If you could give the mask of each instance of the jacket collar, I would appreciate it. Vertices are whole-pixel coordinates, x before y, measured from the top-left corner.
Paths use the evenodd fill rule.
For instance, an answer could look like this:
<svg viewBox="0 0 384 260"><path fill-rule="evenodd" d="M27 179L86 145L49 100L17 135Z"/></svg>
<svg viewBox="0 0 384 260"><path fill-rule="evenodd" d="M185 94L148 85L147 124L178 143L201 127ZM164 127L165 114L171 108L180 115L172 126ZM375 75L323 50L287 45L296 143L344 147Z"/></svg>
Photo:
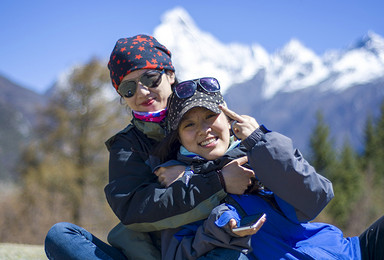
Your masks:
<svg viewBox="0 0 384 260"><path fill-rule="evenodd" d="M157 141L161 141L165 136L165 130L163 127L164 123L163 121L159 123L149 122L139 120L135 118L133 118L131 122L134 125L142 132L148 137Z"/></svg>

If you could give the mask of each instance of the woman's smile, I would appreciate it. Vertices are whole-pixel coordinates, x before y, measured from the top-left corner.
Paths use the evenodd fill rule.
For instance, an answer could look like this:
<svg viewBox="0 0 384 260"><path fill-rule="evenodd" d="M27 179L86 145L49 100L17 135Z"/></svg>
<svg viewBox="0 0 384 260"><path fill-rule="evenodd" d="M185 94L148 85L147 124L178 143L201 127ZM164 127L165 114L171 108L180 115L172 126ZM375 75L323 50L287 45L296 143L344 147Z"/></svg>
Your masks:
<svg viewBox="0 0 384 260"><path fill-rule="evenodd" d="M141 103L141 106L148 106L152 105L155 101L155 99L153 98L151 99L149 99Z"/></svg>

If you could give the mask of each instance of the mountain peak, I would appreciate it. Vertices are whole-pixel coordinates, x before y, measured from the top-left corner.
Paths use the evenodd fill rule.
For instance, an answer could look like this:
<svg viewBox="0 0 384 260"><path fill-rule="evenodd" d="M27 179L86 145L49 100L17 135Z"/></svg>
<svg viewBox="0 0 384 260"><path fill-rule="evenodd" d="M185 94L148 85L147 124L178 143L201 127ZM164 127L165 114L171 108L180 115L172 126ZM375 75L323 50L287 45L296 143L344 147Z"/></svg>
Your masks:
<svg viewBox="0 0 384 260"><path fill-rule="evenodd" d="M185 9L181 7L176 7L172 9L164 13L164 14L161 18L161 22L164 24L177 24L185 26L196 26L193 19Z"/></svg>
<svg viewBox="0 0 384 260"><path fill-rule="evenodd" d="M176 69L176 74L179 80L183 80L200 77L209 76L216 77L220 82L223 93L233 84L242 82L250 79L256 74L257 70L266 59L268 55L264 53L262 48L258 46L248 46L237 44L226 44L222 43L209 33L203 31L198 28L193 20L185 10L180 7L176 7L163 15L161 24L154 29L154 36L172 52L172 59ZM254 58L256 53L259 57L259 59Z"/></svg>
<svg viewBox="0 0 384 260"><path fill-rule="evenodd" d="M384 38L377 34L372 31L370 31L365 35L352 46L352 49L364 48L371 51L376 52L384 52Z"/></svg>
<svg viewBox="0 0 384 260"><path fill-rule="evenodd" d="M332 57L332 61L330 64L334 73L339 75L333 83L332 89L342 90L358 84L364 84L375 79L383 77L384 65L384 39L375 33L370 31L349 48L340 52Z"/></svg>
<svg viewBox="0 0 384 260"><path fill-rule="evenodd" d="M277 55L281 57L283 59L289 62L293 60L300 60L304 62L309 60L316 59L318 58L316 54L311 50L303 45L298 39L292 38L288 43L284 45L284 47L277 52Z"/></svg>
<svg viewBox="0 0 384 260"><path fill-rule="evenodd" d="M154 36L172 52L172 59L176 69L176 74L179 80L183 80L207 76L216 77L220 82L224 94L228 88L236 84L240 84L254 78L259 72L263 71L262 93L263 98L270 98L279 92L290 92L321 84L323 90L339 90L383 76L384 60L384 39L373 32L369 32L351 49L335 52L331 55L320 57L312 50L294 37L280 49L270 55L260 46L255 44L251 46L235 43L226 44L221 42L213 35L200 29L185 9L181 7L176 7L163 14L160 25L154 29Z"/></svg>
<svg viewBox="0 0 384 260"><path fill-rule="evenodd" d="M282 50L287 51L293 52L302 49L307 49L298 39L294 38L292 38L283 48Z"/></svg>

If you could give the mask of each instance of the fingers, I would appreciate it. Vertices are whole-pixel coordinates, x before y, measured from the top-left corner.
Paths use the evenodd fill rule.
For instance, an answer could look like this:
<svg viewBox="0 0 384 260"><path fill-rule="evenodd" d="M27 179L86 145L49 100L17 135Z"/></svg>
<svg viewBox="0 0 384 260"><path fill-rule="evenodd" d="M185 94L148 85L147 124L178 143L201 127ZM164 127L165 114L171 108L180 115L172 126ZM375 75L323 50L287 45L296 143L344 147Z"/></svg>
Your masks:
<svg viewBox="0 0 384 260"><path fill-rule="evenodd" d="M165 178L163 176L159 176L158 178L158 182L163 186L166 186L164 185L165 183L164 184Z"/></svg>
<svg viewBox="0 0 384 260"><path fill-rule="evenodd" d="M154 170L154 174L159 177L164 171L164 167L160 167L157 169L156 170L155 172Z"/></svg>
<svg viewBox="0 0 384 260"><path fill-rule="evenodd" d="M259 220L257 224L254 228L257 232L263 225L266 221L266 214L263 214L263 215L260 220Z"/></svg>
<svg viewBox="0 0 384 260"><path fill-rule="evenodd" d="M219 104L219 108L223 111L223 113L226 115L230 118L239 122L243 122L243 117L239 115L233 111L224 106L220 105Z"/></svg>
<svg viewBox="0 0 384 260"><path fill-rule="evenodd" d="M231 218L233 219L230 219L229 224L230 228L232 229L236 227L237 227L237 223L235 219Z"/></svg>
<svg viewBox="0 0 384 260"><path fill-rule="evenodd" d="M260 229L266 221L266 216L265 213L257 223L255 227L248 229L240 231L232 231L233 233L242 237L256 234Z"/></svg>
<svg viewBox="0 0 384 260"><path fill-rule="evenodd" d="M158 181L161 185L161 186L165 187L167 186L166 177L162 174L164 173L164 169L165 168L161 167L155 171L154 174L158 177Z"/></svg>
<svg viewBox="0 0 384 260"><path fill-rule="evenodd" d="M237 120L233 120L231 124L231 131L233 135L236 139L234 140L241 140L237 135L239 132L238 128L235 127L235 124L239 123L238 122Z"/></svg>
<svg viewBox="0 0 384 260"><path fill-rule="evenodd" d="M254 171L247 168L245 170L249 177L255 177L255 175ZM252 180L249 180L249 184L252 184Z"/></svg>
<svg viewBox="0 0 384 260"><path fill-rule="evenodd" d="M233 161L231 162L236 163L239 165L243 165L248 162L248 157L246 156L244 156L233 160Z"/></svg>

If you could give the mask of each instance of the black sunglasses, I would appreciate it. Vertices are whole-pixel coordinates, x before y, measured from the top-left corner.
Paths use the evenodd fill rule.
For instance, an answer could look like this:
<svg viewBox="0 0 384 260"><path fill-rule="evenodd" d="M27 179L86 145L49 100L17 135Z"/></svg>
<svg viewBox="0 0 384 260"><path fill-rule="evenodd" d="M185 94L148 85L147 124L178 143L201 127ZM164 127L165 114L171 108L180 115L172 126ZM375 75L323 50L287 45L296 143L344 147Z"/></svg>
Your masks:
<svg viewBox="0 0 384 260"><path fill-rule="evenodd" d="M193 96L198 86L199 86L204 90L209 93L216 92L220 91L220 87L219 83L217 79L212 77L206 77L202 78L185 81L178 84L174 87L174 92L180 99L187 98Z"/></svg>
<svg viewBox="0 0 384 260"><path fill-rule="evenodd" d="M129 98L134 96L135 93L137 88L137 84L140 82L143 85L149 88L154 88L159 86L161 82L162 76L165 72L165 70L160 71L158 70L149 70L144 73L133 80L128 80L122 81L118 88L118 92L119 92L121 96Z"/></svg>

